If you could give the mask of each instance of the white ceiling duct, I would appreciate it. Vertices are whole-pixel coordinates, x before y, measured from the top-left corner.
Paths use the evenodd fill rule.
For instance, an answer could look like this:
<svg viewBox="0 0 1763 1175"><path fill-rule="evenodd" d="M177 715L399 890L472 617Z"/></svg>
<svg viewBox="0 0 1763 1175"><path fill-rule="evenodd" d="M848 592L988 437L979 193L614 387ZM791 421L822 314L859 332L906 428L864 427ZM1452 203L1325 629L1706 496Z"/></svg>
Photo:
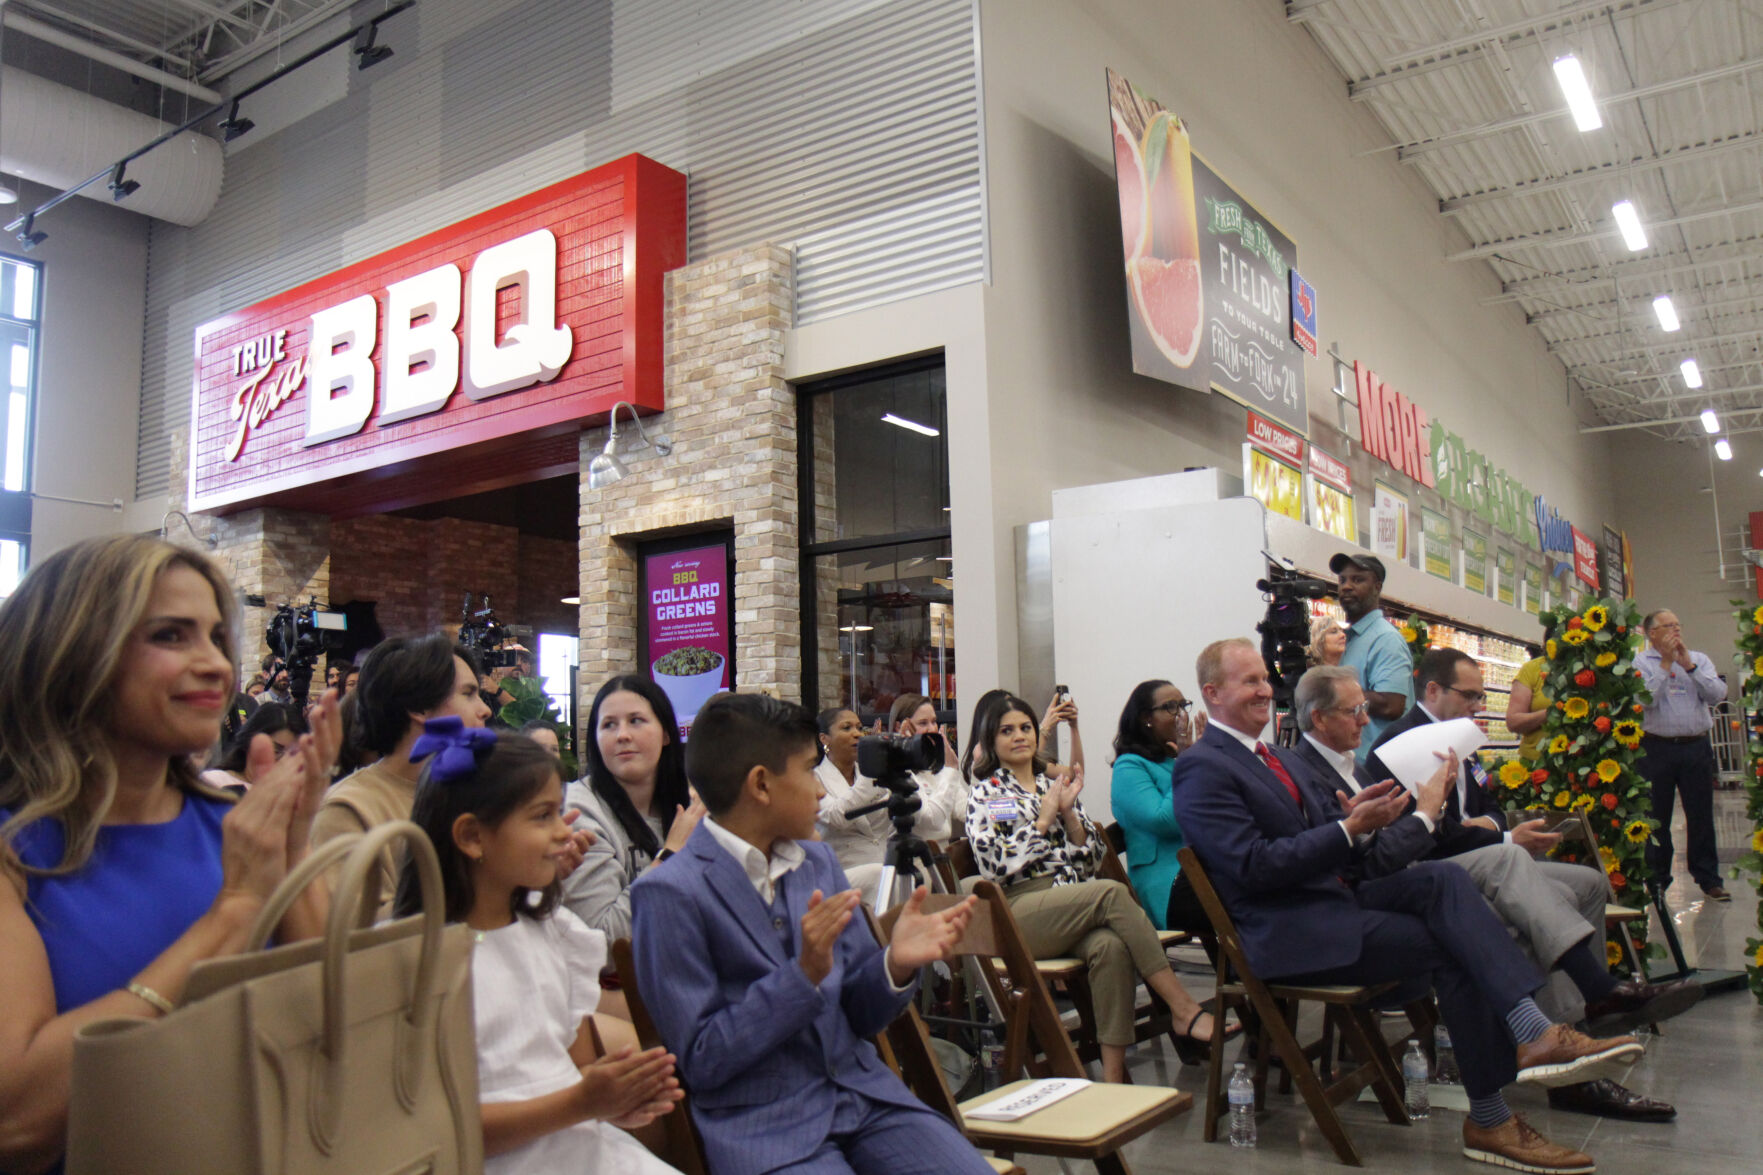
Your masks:
<svg viewBox="0 0 1763 1175"><path fill-rule="evenodd" d="M66 189L107 168L126 155L173 129L169 124L15 68L5 67L0 72L0 171L57 189ZM184 226L196 225L208 215L221 192L224 154L215 139L189 131L127 165L126 176L142 186L120 204L126 209ZM108 185L100 180L79 194L108 203L113 197Z"/></svg>

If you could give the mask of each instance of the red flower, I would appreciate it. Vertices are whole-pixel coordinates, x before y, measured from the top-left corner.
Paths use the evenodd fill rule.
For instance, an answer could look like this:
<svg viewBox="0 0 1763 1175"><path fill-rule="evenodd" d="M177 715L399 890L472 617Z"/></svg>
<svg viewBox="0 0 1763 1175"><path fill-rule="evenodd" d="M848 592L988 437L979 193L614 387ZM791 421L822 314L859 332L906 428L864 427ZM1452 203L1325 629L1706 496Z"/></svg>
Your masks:
<svg viewBox="0 0 1763 1175"><path fill-rule="evenodd" d="M1612 886L1615 890L1620 890L1626 887L1627 883L1626 877L1618 870L1609 874L1609 879Z"/></svg>
<svg viewBox="0 0 1763 1175"><path fill-rule="evenodd" d="M1601 715L1594 722L1595 729L1600 733L1608 733L1612 725L1610 717Z"/></svg>
<svg viewBox="0 0 1763 1175"><path fill-rule="evenodd" d="M1584 669L1575 674L1574 683L1583 688L1588 688L1594 685L1596 680L1595 674L1590 669Z"/></svg>
<svg viewBox="0 0 1763 1175"><path fill-rule="evenodd" d="M1583 621L1580 617L1576 616L1569 619L1567 627L1573 630L1577 630L1583 628Z"/></svg>
<svg viewBox="0 0 1763 1175"><path fill-rule="evenodd" d="M1609 706L1609 702L1601 701L1597 705L1597 710L1608 710Z"/></svg>
<svg viewBox="0 0 1763 1175"><path fill-rule="evenodd" d="M1547 781L1549 777L1549 772L1545 769L1540 767L1533 770L1530 776L1530 781L1534 784L1539 785Z"/></svg>
<svg viewBox="0 0 1763 1175"><path fill-rule="evenodd" d="M1632 709L1633 713L1640 714L1644 712L1644 707L1639 704L1633 704Z"/></svg>
<svg viewBox="0 0 1763 1175"><path fill-rule="evenodd" d="M1601 798L1601 802L1606 809L1613 811L1617 806L1619 802L1618 797L1611 793L1605 793Z"/></svg>
<svg viewBox="0 0 1763 1175"><path fill-rule="evenodd" d="M1626 634L1627 630L1626 626L1617 626L1616 632L1620 635Z"/></svg>

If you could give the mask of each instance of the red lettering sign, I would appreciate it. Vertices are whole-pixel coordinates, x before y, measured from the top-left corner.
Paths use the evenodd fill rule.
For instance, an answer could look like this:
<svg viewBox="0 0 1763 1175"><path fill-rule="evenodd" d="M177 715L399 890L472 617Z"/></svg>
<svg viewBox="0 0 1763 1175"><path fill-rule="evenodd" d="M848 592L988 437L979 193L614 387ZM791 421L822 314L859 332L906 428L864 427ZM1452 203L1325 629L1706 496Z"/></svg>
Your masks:
<svg viewBox="0 0 1763 1175"><path fill-rule="evenodd" d="M213 321L196 330L190 473L190 507L224 511L269 504L346 516L435 501L576 471L580 430L603 421L619 399L647 412L663 409L663 274L685 261L685 177L641 156L632 155L528 195Z"/></svg>
<svg viewBox="0 0 1763 1175"><path fill-rule="evenodd" d="M1255 446L1291 464L1302 466L1306 441L1302 437L1250 411L1248 415L1247 439Z"/></svg>
<svg viewBox="0 0 1763 1175"><path fill-rule="evenodd" d="M1429 488L1436 486L1430 444L1430 421L1426 412L1400 392L1390 387L1360 361L1354 360L1354 373L1360 419L1361 445L1366 452Z"/></svg>
<svg viewBox="0 0 1763 1175"><path fill-rule="evenodd" d="M1589 537L1575 527L1571 527L1575 575L1595 592L1599 586L1598 551L1596 543Z"/></svg>
<svg viewBox="0 0 1763 1175"><path fill-rule="evenodd" d="M1369 368L1355 359L1354 370L1360 420L1361 444L1365 451L1372 456L1387 462L1388 456L1382 444L1382 420L1381 385Z"/></svg>
<svg viewBox="0 0 1763 1175"><path fill-rule="evenodd" d="M1313 444L1309 451L1310 461L1309 468L1314 477L1347 493L1352 492L1350 468Z"/></svg>

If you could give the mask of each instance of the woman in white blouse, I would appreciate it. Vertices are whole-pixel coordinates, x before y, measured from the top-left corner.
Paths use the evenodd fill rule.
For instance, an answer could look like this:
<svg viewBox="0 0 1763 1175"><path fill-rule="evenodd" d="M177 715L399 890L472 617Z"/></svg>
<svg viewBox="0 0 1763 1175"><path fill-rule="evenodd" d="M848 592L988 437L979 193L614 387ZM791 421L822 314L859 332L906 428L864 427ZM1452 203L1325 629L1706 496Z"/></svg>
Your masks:
<svg viewBox="0 0 1763 1175"><path fill-rule="evenodd" d="M1029 705L1013 695L980 717L966 830L981 875L1001 885L1030 951L1039 958L1073 955L1088 962L1104 1082L1126 1081L1125 1049L1134 1042L1134 993L1139 979L1168 1004L1182 1035L1202 1043L1213 1039L1213 1019L1178 981L1152 925L1128 886L1096 876L1105 854L1099 832L1078 801L1083 788L1083 770L1075 767L1067 781L1048 778L1040 751L1039 725Z"/></svg>

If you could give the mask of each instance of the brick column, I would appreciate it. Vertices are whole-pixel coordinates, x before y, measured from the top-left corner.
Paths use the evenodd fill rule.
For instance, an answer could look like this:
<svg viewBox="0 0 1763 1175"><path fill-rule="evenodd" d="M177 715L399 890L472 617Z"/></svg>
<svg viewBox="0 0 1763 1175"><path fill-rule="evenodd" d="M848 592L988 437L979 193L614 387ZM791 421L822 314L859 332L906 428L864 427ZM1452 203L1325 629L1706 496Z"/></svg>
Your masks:
<svg viewBox="0 0 1763 1175"><path fill-rule="evenodd" d="M737 680L742 689L774 689L780 696L799 701L801 648L795 396L783 377L783 342L791 320L791 256L781 247L763 245L716 257L670 273L666 293L666 412L643 422L649 432L666 431L675 446L670 458L638 445L635 427L621 423L619 454L631 473L605 490L588 489L587 465L605 444L604 428L583 433L581 448L581 690L584 710L601 683L614 674L639 671L636 545L667 533L732 526L735 533L734 637Z"/></svg>

